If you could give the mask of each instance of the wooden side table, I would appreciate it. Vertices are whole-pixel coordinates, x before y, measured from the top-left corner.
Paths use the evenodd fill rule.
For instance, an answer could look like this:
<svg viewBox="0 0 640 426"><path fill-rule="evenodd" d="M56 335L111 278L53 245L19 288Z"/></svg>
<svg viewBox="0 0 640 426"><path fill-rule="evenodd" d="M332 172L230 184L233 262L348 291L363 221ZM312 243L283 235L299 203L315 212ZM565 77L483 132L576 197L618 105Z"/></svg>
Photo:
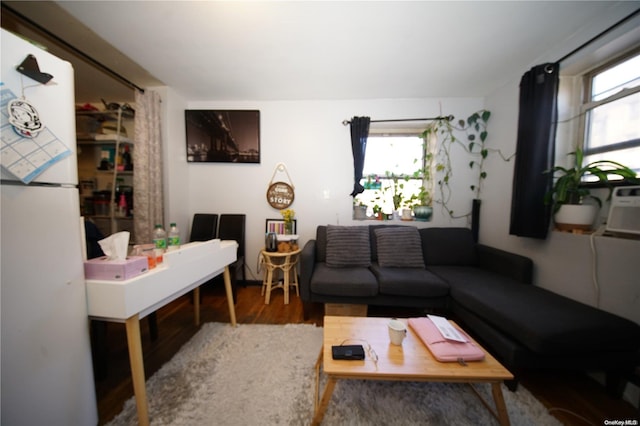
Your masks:
<svg viewBox="0 0 640 426"><path fill-rule="evenodd" d="M269 252L265 250L260 251L266 271L263 278L262 294L265 295L265 304L269 304L272 289L281 288L284 290L284 304L289 304L289 290L290 286L294 286L296 290L296 295L299 295L299 290L297 272L297 266L299 255L301 249L290 252ZM283 279L279 282L278 275L278 270L282 271ZM274 284L274 278L276 281Z"/></svg>

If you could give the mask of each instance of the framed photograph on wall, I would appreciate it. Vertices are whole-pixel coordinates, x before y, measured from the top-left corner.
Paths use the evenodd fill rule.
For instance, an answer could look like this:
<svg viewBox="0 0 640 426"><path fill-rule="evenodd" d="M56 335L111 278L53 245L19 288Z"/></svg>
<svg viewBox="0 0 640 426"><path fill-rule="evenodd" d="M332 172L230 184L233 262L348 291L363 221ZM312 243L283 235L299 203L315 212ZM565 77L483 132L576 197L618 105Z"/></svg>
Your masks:
<svg viewBox="0 0 640 426"><path fill-rule="evenodd" d="M260 163L260 112L256 110L185 110L187 162Z"/></svg>
<svg viewBox="0 0 640 426"><path fill-rule="evenodd" d="M285 229L285 221L282 219L266 219L266 228L265 233L274 232L281 235L286 234ZM291 233L296 235L297 231L297 220L293 218L292 223L292 228Z"/></svg>

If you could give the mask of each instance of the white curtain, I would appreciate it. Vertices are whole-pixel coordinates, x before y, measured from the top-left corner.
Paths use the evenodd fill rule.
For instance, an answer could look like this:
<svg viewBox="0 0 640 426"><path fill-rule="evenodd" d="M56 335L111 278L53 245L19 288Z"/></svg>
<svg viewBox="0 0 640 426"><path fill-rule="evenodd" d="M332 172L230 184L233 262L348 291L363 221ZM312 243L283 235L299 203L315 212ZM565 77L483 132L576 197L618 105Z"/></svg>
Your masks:
<svg viewBox="0 0 640 426"><path fill-rule="evenodd" d="M161 99L157 92L147 90L143 93L136 91L135 95L136 107L134 148L133 153L134 175L134 230L136 243L151 243L155 224L164 224L163 211L163 185L162 148L160 115Z"/></svg>

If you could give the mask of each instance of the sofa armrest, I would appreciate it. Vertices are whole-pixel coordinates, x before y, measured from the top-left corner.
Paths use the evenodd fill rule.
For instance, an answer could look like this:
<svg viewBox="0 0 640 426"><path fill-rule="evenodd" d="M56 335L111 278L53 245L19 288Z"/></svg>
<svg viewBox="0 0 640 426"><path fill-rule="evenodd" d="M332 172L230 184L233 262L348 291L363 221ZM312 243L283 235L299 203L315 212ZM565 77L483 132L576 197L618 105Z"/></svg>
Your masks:
<svg viewBox="0 0 640 426"><path fill-rule="evenodd" d="M300 290L300 296L302 301L310 301L310 283L313 273L316 261L316 240L309 240L305 245L301 251L299 260L300 266L300 280L299 284Z"/></svg>
<svg viewBox="0 0 640 426"><path fill-rule="evenodd" d="M531 284L533 281L533 263L531 259L527 257L485 245L476 244L479 266L483 269L503 275L526 284Z"/></svg>

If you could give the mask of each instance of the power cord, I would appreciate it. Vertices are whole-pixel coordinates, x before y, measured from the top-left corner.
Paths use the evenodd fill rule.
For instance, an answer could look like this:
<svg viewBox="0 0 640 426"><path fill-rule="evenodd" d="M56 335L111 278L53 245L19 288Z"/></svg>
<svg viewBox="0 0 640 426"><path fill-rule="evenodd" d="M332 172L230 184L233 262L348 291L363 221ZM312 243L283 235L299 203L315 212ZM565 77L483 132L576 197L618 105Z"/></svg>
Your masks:
<svg viewBox="0 0 640 426"><path fill-rule="evenodd" d="M552 415L554 411L563 412L571 415L583 421L587 424L595 426L597 426L596 424L589 421L589 420L582 416L570 410L562 408L557 407L553 407L548 409L548 413Z"/></svg>
<svg viewBox="0 0 640 426"><path fill-rule="evenodd" d="M377 356L377 354L370 344L366 339L352 338L347 338L341 342L339 346L344 346L347 342L356 341L362 342L365 343L367 352L368 352L369 358L374 364L377 371L378 354Z"/></svg>
<svg viewBox="0 0 640 426"><path fill-rule="evenodd" d="M598 280L597 259L597 251L595 243L595 237L603 235L606 228L606 224L602 224L597 230L590 235L590 245L592 256L592 281L594 286L596 297L596 307L600 308L600 289Z"/></svg>

